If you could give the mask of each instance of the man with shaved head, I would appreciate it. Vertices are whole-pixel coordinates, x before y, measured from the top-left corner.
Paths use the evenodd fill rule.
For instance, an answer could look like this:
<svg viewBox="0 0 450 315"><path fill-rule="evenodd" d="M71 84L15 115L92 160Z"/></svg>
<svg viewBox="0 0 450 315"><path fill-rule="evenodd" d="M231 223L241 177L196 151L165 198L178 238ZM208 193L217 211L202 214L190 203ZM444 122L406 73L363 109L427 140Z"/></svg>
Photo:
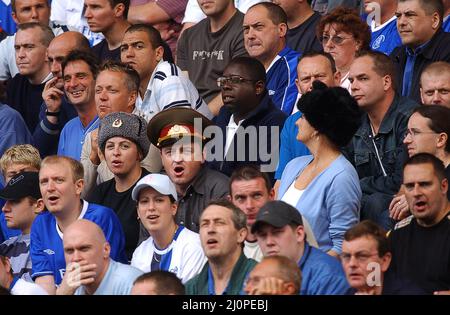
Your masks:
<svg viewBox="0 0 450 315"><path fill-rule="evenodd" d="M67 266L65 275L61 284L57 290L57 294L70 295L74 294L79 295L129 295L135 279L140 276L143 272L138 269L131 266L116 262L110 258L110 246L105 237L100 227L92 221L82 219L76 221L69 226L63 236L64 254Z"/></svg>
<svg viewBox="0 0 450 315"><path fill-rule="evenodd" d="M427 105L442 105L450 108L450 63L443 61L439 61L431 64L425 68L421 75L420 80L420 91L422 104Z"/></svg>

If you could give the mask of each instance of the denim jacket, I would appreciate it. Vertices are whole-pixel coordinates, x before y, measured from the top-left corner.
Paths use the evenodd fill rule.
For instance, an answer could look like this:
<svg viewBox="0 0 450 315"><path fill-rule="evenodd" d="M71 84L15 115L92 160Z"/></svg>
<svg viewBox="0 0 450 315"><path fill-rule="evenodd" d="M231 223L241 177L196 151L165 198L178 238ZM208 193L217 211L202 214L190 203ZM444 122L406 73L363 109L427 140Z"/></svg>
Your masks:
<svg viewBox="0 0 450 315"><path fill-rule="evenodd" d="M383 119L377 135L373 137L369 118L366 113L363 117L362 124L355 134L350 143L345 149L345 154L350 161L355 167L358 173L363 194L370 194L378 192L393 195L397 193L400 187L402 179L402 166L407 157L407 152L403 142L408 120L412 112L418 105L413 100L396 95L392 104Z"/></svg>

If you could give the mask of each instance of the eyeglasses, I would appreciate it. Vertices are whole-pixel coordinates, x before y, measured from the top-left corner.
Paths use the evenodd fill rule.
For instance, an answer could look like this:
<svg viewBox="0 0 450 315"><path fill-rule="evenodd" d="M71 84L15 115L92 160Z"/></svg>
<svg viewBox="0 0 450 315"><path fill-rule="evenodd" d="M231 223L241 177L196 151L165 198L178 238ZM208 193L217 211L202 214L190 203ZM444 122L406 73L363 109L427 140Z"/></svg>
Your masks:
<svg viewBox="0 0 450 315"><path fill-rule="evenodd" d="M241 77L236 75L228 77L220 77L217 79L217 83L218 87L222 87L226 85L226 84L230 84L235 85L240 84L244 82L255 82L255 80L247 79Z"/></svg>
<svg viewBox="0 0 450 315"><path fill-rule="evenodd" d="M353 255L348 253L342 253L340 256L342 262L347 263L351 260L351 257L354 257L356 261L360 263L364 263L368 261L369 258L373 256L378 255L378 252L371 253L365 252L358 252L354 254Z"/></svg>
<svg viewBox="0 0 450 315"><path fill-rule="evenodd" d="M329 41L330 40L331 40L333 44L337 45L341 45L346 39L350 39L352 37L345 37L337 36L323 35L320 38L321 43L322 41L322 45L326 45Z"/></svg>
<svg viewBox="0 0 450 315"><path fill-rule="evenodd" d="M404 138L406 138L409 134L413 139L417 136L423 134L438 134L435 132L431 131L425 132L427 131L420 131L416 129L407 129L405 133Z"/></svg>

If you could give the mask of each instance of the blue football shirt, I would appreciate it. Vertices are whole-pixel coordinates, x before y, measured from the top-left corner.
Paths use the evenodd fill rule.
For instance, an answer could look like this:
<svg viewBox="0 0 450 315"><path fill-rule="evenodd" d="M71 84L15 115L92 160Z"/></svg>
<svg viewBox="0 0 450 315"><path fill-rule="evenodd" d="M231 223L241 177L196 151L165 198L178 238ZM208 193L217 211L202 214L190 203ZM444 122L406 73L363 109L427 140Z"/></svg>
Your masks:
<svg viewBox="0 0 450 315"><path fill-rule="evenodd" d="M50 212L46 211L37 216L32 226L31 233L31 247L30 251L32 262L32 277L34 281L39 276L53 275L55 280L56 286L60 284L64 275L66 264L64 256L63 243L62 239L63 235L56 223L56 219ZM123 230L119 220L113 210L100 205L89 203L83 200L83 207L79 219L86 219L95 222L103 231L107 240L111 246L111 252L110 256L113 260L124 263L128 263L124 250L125 246L125 238Z"/></svg>

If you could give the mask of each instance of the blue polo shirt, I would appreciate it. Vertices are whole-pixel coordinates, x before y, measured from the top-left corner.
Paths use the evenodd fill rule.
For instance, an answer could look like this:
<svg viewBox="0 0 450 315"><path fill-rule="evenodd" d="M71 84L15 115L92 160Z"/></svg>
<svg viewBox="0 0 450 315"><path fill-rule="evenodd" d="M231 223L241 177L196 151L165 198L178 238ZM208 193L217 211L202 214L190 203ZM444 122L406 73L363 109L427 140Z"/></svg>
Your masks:
<svg viewBox="0 0 450 315"><path fill-rule="evenodd" d="M67 122L67 123L62 130L59 141L57 154L60 155L67 156L79 161L81 158L82 147L84 143L86 135L91 131L98 128L100 120L97 115L85 128L83 125L79 117L76 117Z"/></svg>

